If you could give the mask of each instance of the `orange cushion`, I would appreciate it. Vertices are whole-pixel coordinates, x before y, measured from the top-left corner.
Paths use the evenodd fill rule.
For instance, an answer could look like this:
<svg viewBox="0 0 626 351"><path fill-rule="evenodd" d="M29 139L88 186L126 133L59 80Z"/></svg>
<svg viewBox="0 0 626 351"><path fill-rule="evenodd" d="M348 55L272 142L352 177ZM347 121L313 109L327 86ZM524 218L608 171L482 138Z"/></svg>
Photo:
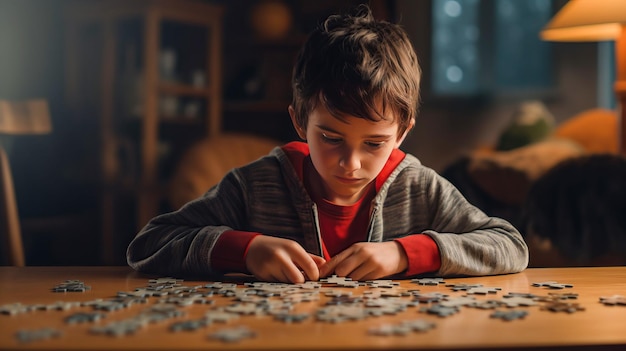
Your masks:
<svg viewBox="0 0 626 351"><path fill-rule="evenodd" d="M553 134L554 137L569 139L578 143L589 153L617 153L618 147L617 120L617 116L615 112L611 110L597 108L583 111L557 126Z"/></svg>

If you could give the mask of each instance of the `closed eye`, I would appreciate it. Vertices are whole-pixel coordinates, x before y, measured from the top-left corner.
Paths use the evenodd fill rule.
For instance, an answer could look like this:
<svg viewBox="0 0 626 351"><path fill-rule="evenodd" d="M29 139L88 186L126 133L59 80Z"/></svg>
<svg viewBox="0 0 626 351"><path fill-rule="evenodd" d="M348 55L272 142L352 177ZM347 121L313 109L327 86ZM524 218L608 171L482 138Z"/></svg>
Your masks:
<svg viewBox="0 0 626 351"><path fill-rule="evenodd" d="M380 142L366 142L366 145L371 148L373 149L377 149L382 147L385 143L384 141Z"/></svg>
<svg viewBox="0 0 626 351"><path fill-rule="evenodd" d="M329 144L336 145L342 142L342 140L341 138L331 137L326 134L327 133L322 133L322 138L324 142Z"/></svg>

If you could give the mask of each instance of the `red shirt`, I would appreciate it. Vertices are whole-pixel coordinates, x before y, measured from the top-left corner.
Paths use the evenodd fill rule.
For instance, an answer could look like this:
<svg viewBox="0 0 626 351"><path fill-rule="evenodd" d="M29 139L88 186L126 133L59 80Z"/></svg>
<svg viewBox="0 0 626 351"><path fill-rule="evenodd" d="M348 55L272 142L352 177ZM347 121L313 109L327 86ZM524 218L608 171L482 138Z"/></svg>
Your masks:
<svg viewBox="0 0 626 351"><path fill-rule="evenodd" d="M319 194L311 190L311 182L319 178L311 176L315 171L310 160L308 144L300 142L293 142L283 146L283 150L287 155L314 202L317 203L324 259L328 260L354 243L366 241L370 218L370 204L382 185L391 173L404 158L405 154L400 149L394 149L383 169L375 180L375 185L358 201L354 205L346 206L336 205L326 200ZM218 240L213 251L211 263L215 269L230 272L247 272L245 265L245 257L249 243L258 233L254 233L238 231L229 231L222 234ZM439 270L440 265L439 251L435 242L428 235L418 234L395 239L405 250L408 260L408 269L404 274L408 276Z"/></svg>

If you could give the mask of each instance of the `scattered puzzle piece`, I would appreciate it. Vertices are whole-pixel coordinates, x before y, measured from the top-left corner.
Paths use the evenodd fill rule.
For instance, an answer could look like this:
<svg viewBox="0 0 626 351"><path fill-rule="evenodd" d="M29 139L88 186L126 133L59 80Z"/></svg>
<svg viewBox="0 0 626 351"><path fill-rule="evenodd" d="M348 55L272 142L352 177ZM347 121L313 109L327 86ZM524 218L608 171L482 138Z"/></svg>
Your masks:
<svg viewBox="0 0 626 351"><path fill-rule="evenodd" d="M472 284L459 283L455 284L448 284L444 286L449 287L454 291L467 291L474 288L479 288L483 286L482 284Z"/></svg>
<svg viewBox="0 0 626 351"><path fill-rule="evenodd" d="M265 313L270 315L285 314L291 313L294 307L294 303L284 300L268 300L261 305L264 309Z"/></svg>
<svg viewBox="0 0 626 351"><path fill-rule="evenodd" d="M536 301L543 302L554 302L564 300L578 299L578 294L574 293L566 293L562 294L558 293L548 293L548 295L546 296L538 296L534 298Z"/></svg>
<svg viewBox="0 0 626 351"><path fill-rule="evenodd" d="M145 288L141 289L139 288L134 291L120 291L117 293L117 297L124 298L130 297L141 298L145 298L153 296L165 296L169 293L163 289L149 289Z"/></svg>
<svg viewBox="0 0 626 351"><path fill-rule="evenodd" d="M626 296L618 295L614 295L612 296L608 296L600 297L600 302L606 305L612 306L617 305L626 306Z"/></svg>
<svg viewBox="0 0 626 351"><path fill-rule="evenodd" d="M500 301L505 305L510 308L515 307L528 306L532 306L536 305L536 304L535 300L531 298L521 297L506 297L501 300Z"/></svg>
<svg viewBox="0 0 626 351"><path fill-rule="evenodd" d="M459 312L459 308L454 306L449 307L443 306L439 304L436 304L428 307L424 307L419 311L425 313L432 314L436 315L440 317L447 317L451 315L455 314Z"/></svg>
<svg viewBox="0 0 626 351"><path fill-rule="evenodd" d="M253 303L236 303L231 305L224 307L224 310L228 312L235 313L243 315L261 315L265 314L265 310L263 307Z"/></svg>
<svg viewBox="0 0 626 351"><path fill-rule="evenodd" d="M363 301L363 298L359 297L354 297L350 295L336 295L332 294L334 295L326 295L332 297L331 300L327 301L325 305L353 305L359 303Z"/></svg>
<svg viewBox="0 0 626 351"><path fill-rule="evenodd" d="M534 294L530 293L512 292L508 292L507 294L503 295L504 298L519 297L527 298L532 299L537 298L538 296Z"/></svg>
<svg viewBox="0 0 626 351"><path fill-rule="evenodd" d="M412 301L408 301L404 299L396 298L377 298L375 299L368 299L364 305L367 310L369 315L377 316L386 315L394 315L400 312L404 311L409 307L415 306L416 303Z"/></svg>
<svg viewBox="0 0 626 351"><path fill-rule="evenodd" d="M574 286L570 284L565 284L559 283L555 281L547 281L545 282L540 282L532 283L531 285L535 287L544 287L552 289L556 289L571 288Z"/></svg>
<svg viewBox="0 0 626 351"><path fill-rule="evenodd" d="M478 294L480 295L495 294L502 289L498 287L475 287L468 289L466 293L469 294Z"/></svg>
<svg viewBox="0 0 626 351"><path fill-rule="evenodd" d="M397 324L383 324L379 326L368 329L368 333L372 335L384 336L399 335L403 336L411 332L426 332L432 329L436 326L434 323L421 319L416 320L411 320L403 321Z"/></svg>
<svg viewBox="0 0 626 351"><path fill-rule="evenodd" d="M170 277L162 277L160 278L154 279L150 279L148 282L148 286L155 287L161 286L164 287L174 287L181 286L181 284L183 280Z"/></svg>
<svg viewBox="0 0 626 351"><path fill-rule="evenodd" d="M125 336L133 334L145 325L141 321L134 319L130 319L128 320L124 320L112 322L106 325L102 326L96 326L90 329L91 333L99 334L103 334L118 337Z"/></svg>
<svg viewBox="0 0 626 351"><path fill-rule="evenodd" d="M436 327L436 324L422 319L418 319L414 320L402 321L402 325L408 326L412 331L419 332L425 332L432 329Z"/></svg>
<svg viewBox="0 0 626 351"><path fill-rule="evenodd" d="M26 343L60 337L62 334L59 330L51 328L42 328L44 329L28 330L19 330L15 335L18 340L23 343Z"/></svg>
<svg viewBox="0 0 626 351"><path fill-rule="evenodd" d="M419 303L435 303L440 301L443 299L448 297L449 295L444 294L437 292L433 292L431 293L419 293L413 294L413 301L417 301Z"/></svg>
<svg viewBox="0 0 626 351"><path fill-rule="evenodd" d="M578 298L578 294L576 293L548 293L548 296L558 299L563 300L573 299L577 299Z"/></svg>
<svg viewBox="0 0 626 351"><path fill-rule="evenodd" d="M175 322L171 324L169 329L173 332L188 331L195 331L199 329L207 326L210 324L207 320L203 318L204 319L192 320L188 320Z"/></svg>
<svg viewBox="0 0 626 351"><path fill-rule="evenodd" d="M94 310L115 311L128 308L135 303L145 303L148 301L144 298L135 298L128 297L124 298L118 298L106 300L99 301L95 302L91 305Z"/></svg>
<svg viewBox="0 0 626 351"><path fill-rule="evenodd" d="M54 292L84 292L91 289L91 287L86 285L85 284L84 282L77 280L66 280L66 281L53 287L51 290Z"/></svg>
<svg viewBox="0 0 626 351"><path fill-rule="evenodd" d="M307 282L295 285L303 289L319 289L323 286L322 285L320 282L308 281Z"/></svg>
<svg viewBox="0 0 626 351"><path fill-rule="evenodd" d="M220 323L226 323L239 318L240 314L228 312L221 309L217 309L215 310L210 310L205 313L204 319L209 323L217 322Z"/></svg>
<svg viewBox="0 0 626 351"><path fill-rule="evenodd" d="M557 301L553 301L548 303L541 307L542 310L546 310L554 312L560 312L573 313L579 311L583 311L586 309L577 303L570 303Z"/></svg>
<svg viewBox="0 0 626 351"><path fill-rule="evenodd" d="M293 303L307 302L316 301L320 299L320 297L319 292L314 292L302 291L304 292L299 292L291 294L288 295L284 297L283 301Z"/></svg>
<svg viewBox="0 0 626 351"><path fill-rule="evenodd" d="M452 298L448 297L439 302L439 305L446 307L458 307L456 308L463 306L472 306L476 304L476 299L473 297L465 296L461 296L463 297L458 297Z"/></svg>
<svg viewBox="0 0 626 351"><path fill-rule="evenodd" d="M342 287L356 287L361 286L361 283L357 281L353 281L351 278L345 277L340 277L334 274L330 277L322 278L318 281L325 283L332 284Z"/></svg>
<svg viewBox="0 0 626 351"><path fill-rule="evenodd" d="M54 303L47 305L43 305L42 308L46 310L51 310L66 311L81 306L81 303L79 302L58 301Z"/></svg>
<svg viewBox="0 0 626 351"><path fill-rule="evenodd" d="M216 290L227 289L232 289L237 287L237 284L231 283L216 282L213 282L206 284L204 287L208 289Z"/></svg>
<svg viewBox="0 0 626 351"><path fill-rule="evenodd" d="M350 320L360 320L364 319L369 316L369 315L366 309L357 306L347 305L339 305L335 306L326 306L321 308L316 311L316 320L333 323L338 323Z"/></svg>
<svg viewBox="0 0 626 351"><path fill-rule="evenodd" d="M509 310L505 311L501 310L497 310L490 315L491 318L497 318L501 319L505 321L510 321L518 319L522 319L526 317L528 313L527 311L523 310Z"/></svg>
<svg viewBox="0 0 626 351"><path fill-rule="evenodd" d="M500 300L494 300L490 299L488 300L482 300L476 301L476 303L471 307L475 307L481 309L494 309L504 305Z"/></svg>
<svg viewBox="0 0 626 351"><path fill-rule="evenodd" d="M417 279L412 279L411 282L420 285L433 286L437 286L440 284L445 284L445 282L443 278L415 278Z"/></svg>
<svg viewBox="0 0 626 351"><path fill-rule="evenodd" d="M379 288L392 289L400 285L400 283L399 282L395 282L391 280L374 280L370 281L366 281L365 284L370 287L373 288Z"/></svg>
<svg viewBox="0 0 626 351"><path fill-rule="evenodd" d="M0 306L0 312L1 314L10 315L15 315L28 312L30 311L30 307L21 303L17 302L18 303L8 304Z"/></svg>
<svg viewBox="0 0 626 351"><path fill-rule="evenodd" d="M278 314L274 315L274 319L282 322L287 323L301 322L309 318L311 314L307 313L303 313L293 314L286 313L282 314Z"/></svg>
<svg viewBox="0 0 626 351"><path fill-rule="evenodd" d="M106 313L96 312L80 312L71 315L65 318L65 323L70 324L80 324L88 322L96 322L106 317Z"/></svg>
<svg viewBox="0 0 626 351"><path fill-rule="evenodd" d="M397 297L410 296L413 294L406 290L395 287L389 289L383 288L372 290L368 290L362 294L368 298L393 297Z"/></svg>
<svg viewBox="0 0 626 351"><path fill-rule="evenodd" d="M202 294L194 293L190 294L180 294L177 296L169 296L158 301L162 303L174 304L180 306L189 306L193 304L210 304L214 302L205 298Z"/></svg>
<svg viewBox="0 0 626 351"><path fill-rule="evenodd" d="M218 340L224 342L237 342L248 338L252 338L256 337L256 333L248 328L244 326L238 326L240 327L229 328L223 329L213 333L209 334L209 338Z"/></svg>
<svg viewBox="0 0 626 351"><path fill-rule="evenodd" d="M352 294L352 292L348 291L344 291L337 289L333 290L327 290L324 294L325 296L332 297L347 296L351 296Z"/></svg>
<svg viewBox="0 0 626 351"><path fill-rule="evenodd" d="M384 324L374 327L368 329L368 334L373 335L381 336L402 335L406 335L411 331L409 327L401 325L395 324Z"/></svg>

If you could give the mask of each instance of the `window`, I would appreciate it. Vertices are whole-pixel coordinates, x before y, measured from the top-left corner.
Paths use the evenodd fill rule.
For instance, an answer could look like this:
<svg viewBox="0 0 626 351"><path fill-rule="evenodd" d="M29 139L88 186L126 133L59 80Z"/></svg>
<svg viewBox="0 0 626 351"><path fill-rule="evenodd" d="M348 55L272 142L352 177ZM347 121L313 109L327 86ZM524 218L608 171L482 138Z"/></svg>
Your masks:
<svg viewBox="0 0 626 351"><path fill-rule="evenodd" d="M616 96L615 94L614 85L616 78L615 49L615 43L612 41L598 42L598 107L609 109L615 109L617 106Z"/></svg>
<svg viewBox="0 0 626 351"><path fill-rule="evenodd" d="M549 44L540 40L538 34L543 26L548 22L553 14L551 1L542 0L433 0L432 14L433 18L432 56L433 68L433 91L435 95L460 95L534 93L545 91L551 87L553 83L551 72L551 54Z"/></svg>

